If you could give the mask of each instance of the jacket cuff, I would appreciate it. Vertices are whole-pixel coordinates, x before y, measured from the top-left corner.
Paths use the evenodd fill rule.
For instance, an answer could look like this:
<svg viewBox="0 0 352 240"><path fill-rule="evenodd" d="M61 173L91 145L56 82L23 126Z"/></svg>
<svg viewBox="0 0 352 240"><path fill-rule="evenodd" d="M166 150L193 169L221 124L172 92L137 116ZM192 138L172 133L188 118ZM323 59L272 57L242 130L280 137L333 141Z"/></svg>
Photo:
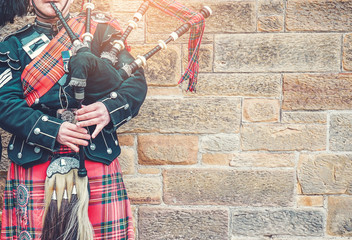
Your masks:
<svg viewBox="0 0 352 240"><path fill-rule="evenodd" d="M106 132L110 133L114 131L116 131L116 129L132 119L132 112L130 107L126 100L118 93L114 91L110 93L109 97L104 98L99 100L100 101L105 105L110 115L111 120L111 124L109 124L104 128Z"/></svg>
<svg viewBox="0 0 352 240"><path fill-rule="evenodd" d="M56 137L58 133L60 127L63 122L63 120L48 116L49 115L41 115L37 120L33 127L32 128L27 138L26 142L30 143L28 144L33 144L51 151L53 152L57 150L55 145L56 141Z"/></svg>

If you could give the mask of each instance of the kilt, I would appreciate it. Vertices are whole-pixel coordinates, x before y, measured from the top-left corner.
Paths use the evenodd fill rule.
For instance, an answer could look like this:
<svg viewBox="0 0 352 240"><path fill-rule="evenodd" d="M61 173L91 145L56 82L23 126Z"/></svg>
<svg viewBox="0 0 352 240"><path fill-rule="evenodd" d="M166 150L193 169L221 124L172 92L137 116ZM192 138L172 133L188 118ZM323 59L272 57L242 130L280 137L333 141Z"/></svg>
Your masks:
<svg viewBox="0 0 352 240"><path fill-rule="evenodd" d="M117 158L109 166L94 161L86 160L86 165L90 187L90 196L88 214L94 230L94 240L101 240L113 239L128 240L134 239L134 235L131 209L130 204L122 178L121 169ZM46 172L49 162L37 165L29 169L25 169L13 163L12 162L8 174L7 181L4 193L4 203L2 215L1 240L15 240L40 239L42 228L42 220L44 212L44 185L46 176Z"/></svg>

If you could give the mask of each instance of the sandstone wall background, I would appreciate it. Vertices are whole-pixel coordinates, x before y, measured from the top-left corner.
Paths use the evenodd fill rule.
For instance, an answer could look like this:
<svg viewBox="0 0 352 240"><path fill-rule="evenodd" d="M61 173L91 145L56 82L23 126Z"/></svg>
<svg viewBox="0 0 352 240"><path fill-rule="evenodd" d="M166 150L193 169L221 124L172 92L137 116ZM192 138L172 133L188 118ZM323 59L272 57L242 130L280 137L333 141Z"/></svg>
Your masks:
<svg viewBox="0 0 352 240"><path fill-rule="evenodd" d="M214 13L208 21L201 51L201 71L196 94L184 92L185 85L178 86L177 82L185 67L187 52L187 37L182 38L150 61L146 71L149 87L148 96L139 116L119 130L119 140L123 150L120 159L124 174L124 178L133 207L138 240L177 239L256 240L289 240L352 239L352 94L352 0L179 0L187 5L198 9L203 5L209 5ZM143 53L155 45L156 40L163 39L180 24L151 8L142 23L129 39L133 55ZM111 0L98 2L99 9L111 13L120 20L124 28L142 1L138 0ZM0 30L2 36L26 23L27 18ZM3 189L8 161L2 160L0 193Z"/></svg>

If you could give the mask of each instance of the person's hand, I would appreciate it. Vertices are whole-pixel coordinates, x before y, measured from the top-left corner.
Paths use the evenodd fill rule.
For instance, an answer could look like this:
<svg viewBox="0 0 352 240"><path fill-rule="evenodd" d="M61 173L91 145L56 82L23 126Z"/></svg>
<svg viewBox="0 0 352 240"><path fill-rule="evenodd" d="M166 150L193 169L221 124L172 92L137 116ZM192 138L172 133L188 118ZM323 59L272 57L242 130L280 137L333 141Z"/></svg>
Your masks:
<svg viewBox="0 0 352 240"><path fill-rule="evenodd" d="M75 124L79 127L86 127L96 125L96 127L92 135L93 140L99 133L110 121L110 116L108 111L105 105L101 102L97 102L86 106L82 106L82 108L76 111L76 117L77 123Z"/></svg>
<svg viewBox="0 0 352 240"><path fill-rule="evenodd" d="M86 146L88 145L88 140L90 139L90 135L88 134L87 130L74 124L67 122L65 122L61 124L56 140L61 144L65 145L71 148L74 152L79 152L79 145Z"/></svg>

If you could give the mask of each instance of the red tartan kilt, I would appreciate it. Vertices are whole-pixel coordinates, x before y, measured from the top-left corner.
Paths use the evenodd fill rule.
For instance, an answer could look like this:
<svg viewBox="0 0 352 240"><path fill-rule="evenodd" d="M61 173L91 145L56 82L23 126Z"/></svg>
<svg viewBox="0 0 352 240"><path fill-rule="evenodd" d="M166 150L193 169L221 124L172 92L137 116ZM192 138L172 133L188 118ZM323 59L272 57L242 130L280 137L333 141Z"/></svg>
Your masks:
<svg viewBox="0 0 352 240"><path fill-rule="evenodd" d="M122 178L119 162L116 158L109 166L96 162L86 160L86 165L90 186L89 217L94 229L95 234L94 239L122 239L126 240L134 239L132 216L130 205ZM42 220L44 209L44 184L46 176L46 172L49 162L35 166L29 169L25 169L17 165L12 163L9 170L7 182L4 194L4 205L2 215L1 240L23 239L40 239L42 228Z"/></svg>

